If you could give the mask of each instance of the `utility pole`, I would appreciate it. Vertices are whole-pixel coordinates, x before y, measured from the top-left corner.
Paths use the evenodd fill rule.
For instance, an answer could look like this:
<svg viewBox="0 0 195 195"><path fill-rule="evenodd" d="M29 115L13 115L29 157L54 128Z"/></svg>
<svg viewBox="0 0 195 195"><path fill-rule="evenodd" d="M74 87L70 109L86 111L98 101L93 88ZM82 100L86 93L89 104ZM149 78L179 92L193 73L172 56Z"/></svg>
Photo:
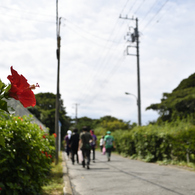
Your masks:
<svg viewBox="0 0 195 195"><path fill-rule="evenodd" d="M136 42L136 46L134 46L128 45L126 49L127 52L127 56L128 55L136 56L137 58L137 90L138 96L137 94L138 99L137 97L138 109L138 125L141 126L141 100L140 83L140 72L139 55L139 39L138 22L138 18L134 19L133 17L131 18L126 17L128 16L124 17L123 18L120 14L119 18L123 19L132 20L136 21L136 27L134 28L134 32L132 33L128 33L126 34L131 36L131 41L129 41L133 43ZM130 47L135 47L136 49L136 53L138 54L134 55L136 54L129 54L128 49Z"/></svg>
<svg viewBox="0 0 195 195"><path fill-rule="evenodd" d="M55 132L57 136L55 139L56 155L55 157L56 159L55 163L57 166L58 162L58 158L59 142L59 102L60 96L59 91L60 69L60 43L61 39L60 34L60 30L61 18L58 19L58 0L56 2L56 25L57 41L57 49L56 51L58 64L57 62L57 85L56 102L55 119Z"/></svg>

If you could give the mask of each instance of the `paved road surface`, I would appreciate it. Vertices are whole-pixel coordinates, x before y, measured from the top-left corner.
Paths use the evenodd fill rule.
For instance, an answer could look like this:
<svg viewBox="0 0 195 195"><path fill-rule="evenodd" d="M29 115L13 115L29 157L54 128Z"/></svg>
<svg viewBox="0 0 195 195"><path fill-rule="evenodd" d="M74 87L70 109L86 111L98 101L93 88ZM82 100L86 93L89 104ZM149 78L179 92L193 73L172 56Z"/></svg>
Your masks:
<svg viewBox="0 0 195 195"><path fill-rule="evenodd" d="M72 165L71 160L68 160L65 154L66 164L68 169L68 173L73 192L73 195L195 195L195 173L187 170L165 166L160 166L156 164L142 162L122 157L118 155L112 154L111 161L107 162L106 156L101 154L100 152L96 152L96 163L91 162L90 171L78 164Z"/></svg>

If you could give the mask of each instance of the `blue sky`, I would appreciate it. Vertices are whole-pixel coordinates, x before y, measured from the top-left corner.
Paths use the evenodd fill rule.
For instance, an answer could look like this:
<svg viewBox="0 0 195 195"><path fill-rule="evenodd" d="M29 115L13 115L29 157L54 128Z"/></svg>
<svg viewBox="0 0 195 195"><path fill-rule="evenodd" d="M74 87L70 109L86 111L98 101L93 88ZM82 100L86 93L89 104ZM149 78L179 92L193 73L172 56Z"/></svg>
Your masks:
<svg viewBox="0 0 195 195"><path fill-rule="evenodd" d="M123 0L119 1L115 0L99 1L91 0L66 0L62 1L58 0L58 15L63 19L60 27L61 43L60 89L60 91L68 116L75 117L75 104L78 104L78 117L86 116L92 118L98 118L108 115L127 121L137 122L137 112L136 97L129 95L125 95L125 91L137 95L137 70L136 57L125 55L124 51L130 43L123 38L131 28L135 26L135 21L120 19L119 15L138 18L139 22L140 46L140 69L141 91L141 102L142 124L146 124L150 121L157 120L158 114L153 111L145 111L145 108L151 104L160 102L163 92L171 92L184 79L194 73L194 57L195 43L193 43L195 31L194 22L195 14L194 10L195 2L192 0L183 1L177 0ZM56 93L57 68L56 51L56 1L36 0L30 2L23 0L9 0L0 2L0 45L1 43L0 52L1 78L5 83L9 83L6 77L10 74L10 66L17 70L19 74L23 74L28 80L30 84L39 82L40 88L36 89L34 93L45 92L49 92ZM136 54L135 48L131 48L129 52Z"/></svg>

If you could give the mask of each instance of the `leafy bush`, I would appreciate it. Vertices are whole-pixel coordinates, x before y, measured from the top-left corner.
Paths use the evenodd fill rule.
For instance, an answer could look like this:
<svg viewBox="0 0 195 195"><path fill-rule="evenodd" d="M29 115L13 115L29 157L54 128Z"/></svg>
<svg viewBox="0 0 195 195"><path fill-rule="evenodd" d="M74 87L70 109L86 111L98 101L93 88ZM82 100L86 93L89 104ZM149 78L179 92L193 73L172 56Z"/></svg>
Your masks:
<svg viewBox="0 0 195 195"><path fill-rule="evenodd" d="M30 118L24 117L23 118L19 117L10 116L1 114L0 119L0 130L1 134L4 138L4 146L0 144L0 190L1 188L0 194L5 195L13 194L15 195L24 194L39 195L41 188L47 181L47 176L50 171L51 167L52 160L54 155L54 137L48 135L36 124L31 123Z"/></svg>
<svg viewBox="0 0 195 195"><path fill-rule="evenodd" d="M156 161L169 160L185 161L190 162L195 162L195 126L191 123L191 119L187 119L179 121L181 120L170 123L166 123L160 126L158 125L151 125L139 127L135 127L133 130L129 131L119 130L112 133L115 139L117 147L116 149L118 153L122 153L126 156L130 156L143 159L148 162Z"/></svg>

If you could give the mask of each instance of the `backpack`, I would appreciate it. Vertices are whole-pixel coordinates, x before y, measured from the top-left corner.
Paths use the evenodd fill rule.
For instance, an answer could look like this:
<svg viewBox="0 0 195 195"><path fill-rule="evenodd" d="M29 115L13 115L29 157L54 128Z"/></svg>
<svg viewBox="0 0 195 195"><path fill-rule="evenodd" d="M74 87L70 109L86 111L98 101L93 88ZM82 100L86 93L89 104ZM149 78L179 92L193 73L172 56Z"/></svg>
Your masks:
<svg viewBox="0 0 195 195"><path fill-rule="evenodd" d="M84 135L83 133L81 137L83 144L82 149L85 149L90 150L91 148L91 135L86 133Z"/></svg>
<svg viewBox="0 0 195 195"><path fill-rule="evenodd" d="M93 148L96 144L96 136L94 135L92 135L92 140L90 144Z"/></svg>

